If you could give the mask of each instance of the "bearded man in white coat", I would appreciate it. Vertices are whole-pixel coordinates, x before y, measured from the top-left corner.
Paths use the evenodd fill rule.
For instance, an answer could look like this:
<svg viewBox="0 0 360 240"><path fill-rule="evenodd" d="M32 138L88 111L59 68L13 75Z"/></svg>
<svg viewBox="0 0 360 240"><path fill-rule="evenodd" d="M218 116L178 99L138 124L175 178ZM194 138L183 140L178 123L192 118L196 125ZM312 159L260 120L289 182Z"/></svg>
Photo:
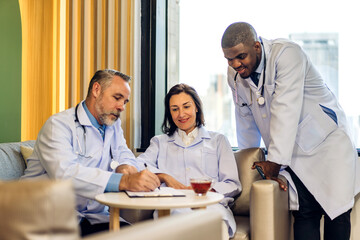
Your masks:
<svg viewBox="0 0 360 240"><path fill-rule="evenodd" d="M38 135L33 154L28 159L27 168L22 179L30 179L41 178L62 180L71 178L75 190L76 196L77 213L82 236L109 229L109 213L108 208L96 201L95 195L106 192L117 192L122 190L141 191L152 191L161 184L156 175L147 170L139 172L140 168L135 160L135 156L127 146L121 126L120 113L125 109L125 105L129 102L130 94L129 76L115 70L106 69L96 71L89 84L87 97L75 107L53 115L45 123ZM124 219L121 219L121 224L125 223Z"/></svg>
<svg viewBox="0 0 360 240"><path fill-rule="evenodd" d="M307 55L297 44L285 39L268 40L258 36L255 30L250 24L243 22L238 22L230 25L225 31L222 38L222 47L224 55L228 62L228 83L231 88L235 105L237 140L240 149L259 147L262 138L268 151L267 161L255 163L253 167L258 166L263 172L266 178L278 181L281 188L287 191L287 184L278 178L279 173L287 178L289 183L290 209L293 210L295 240L305 239L310 240L320 239L320 216L325 215L324 239L350 239L351 226L350 221L350 213L354 203L354 197L360 190L359 168L357 154L348 128L345 114L334 95L329 89Z"/></svg>

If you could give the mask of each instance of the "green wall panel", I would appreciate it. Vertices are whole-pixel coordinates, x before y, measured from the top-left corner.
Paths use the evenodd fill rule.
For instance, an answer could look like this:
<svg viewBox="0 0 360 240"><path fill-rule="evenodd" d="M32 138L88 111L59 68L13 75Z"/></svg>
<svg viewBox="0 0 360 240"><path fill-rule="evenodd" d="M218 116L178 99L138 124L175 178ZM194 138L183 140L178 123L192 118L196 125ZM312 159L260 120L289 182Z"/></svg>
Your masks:
<svg viewBox="0 0 360 240"><path fill-rule="evenodd" d="M0 0L0 85L0 142L15 142L21 140L21 22L19 5L18 0Z"/></svg>

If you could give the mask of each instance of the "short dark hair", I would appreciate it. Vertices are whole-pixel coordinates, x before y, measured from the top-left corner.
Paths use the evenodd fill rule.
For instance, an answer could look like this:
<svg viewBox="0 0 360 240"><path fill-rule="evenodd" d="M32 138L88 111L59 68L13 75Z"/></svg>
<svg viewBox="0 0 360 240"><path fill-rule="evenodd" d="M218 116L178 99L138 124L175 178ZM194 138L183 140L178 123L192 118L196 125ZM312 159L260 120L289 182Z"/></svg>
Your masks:
<svg viewBox="0 0 360 240"><path fill-rule="evenodd" d="M251 45L256 41L258 41L257 33L251 24L244 22L235 22L228 26L223 35L222 38L221 44L223 49L233 47L241 43L245 45Z"/></svg>
<svg viewBox="0 0 360 240"><path fill-rule="evenodd" d="M176 131L177 127L172 118L170 111L170 104L169 106L170 98L174 95L175 95L179 94L183 92L191 96L195 104L197 109L196 118L196 126L199 127L205 125L204 115L203 113L201 100L198 94L194 88L189 86L189 85L181 83L176 85L171 88L165 97L164 101L165 107L165 113L163 122L162 127L162 131L169 136L174 135L172 134Z"/></svg>
<svg viewBox="0 0 360 240"><path fill-rule="evenodd" d="M124 80L124 81L129 82L131 79L131 77L116 70L110 69L105 69L103 70L98 70L94 75L91 80L89 84L87 96L88 97L90 96L94 83L97 82L100 84L102 91L103 91L108 87L109 87L111 83L114 76L118 76Z"/></svg>

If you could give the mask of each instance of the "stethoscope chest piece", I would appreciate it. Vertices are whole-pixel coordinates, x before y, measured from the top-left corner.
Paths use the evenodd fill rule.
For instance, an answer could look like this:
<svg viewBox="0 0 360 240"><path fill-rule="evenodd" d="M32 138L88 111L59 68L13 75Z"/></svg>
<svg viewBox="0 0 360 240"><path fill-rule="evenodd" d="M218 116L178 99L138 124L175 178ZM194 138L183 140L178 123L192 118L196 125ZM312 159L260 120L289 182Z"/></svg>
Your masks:
<svg viewBox="0 0 360 240"><path fill-rule="evenodd" d="M265 98L262 96L260 96L257 100L257 101L260 106L264 105L265 101Z"/></svg>
<svg viewBox="0 0 360 240"><path fill-rule="evenodd" d="M112 160L110 164L111 169L115 170L120 164L117 162L113 160Z"/></svg>

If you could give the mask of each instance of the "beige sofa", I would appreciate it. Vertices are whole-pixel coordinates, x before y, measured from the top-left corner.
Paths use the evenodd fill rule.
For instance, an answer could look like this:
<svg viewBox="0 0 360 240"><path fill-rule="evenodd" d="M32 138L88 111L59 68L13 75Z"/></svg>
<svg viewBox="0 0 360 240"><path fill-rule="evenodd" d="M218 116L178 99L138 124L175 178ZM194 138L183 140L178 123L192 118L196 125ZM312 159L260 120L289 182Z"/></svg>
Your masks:
<svg viewBox="0 0 360 240"><path fill-rule="evenodd" d="M237 162L240 180L243 186L243 190L241 194L236 200L232 209L234 213L237 225L237 232L233 239L240 240L293 240L293 232L292 228L293 218L291 214L288 210L288 193L280 190L277 182L270 180L262 180L256 170L250 170L254 161L261 161L265 159L263 151L257 148L253 148L235 152L235 157ZM352 225L351 234L351 240L356 240L360 239L360 193L356 198L356 202L351 214L351 221Z"/></svg>

